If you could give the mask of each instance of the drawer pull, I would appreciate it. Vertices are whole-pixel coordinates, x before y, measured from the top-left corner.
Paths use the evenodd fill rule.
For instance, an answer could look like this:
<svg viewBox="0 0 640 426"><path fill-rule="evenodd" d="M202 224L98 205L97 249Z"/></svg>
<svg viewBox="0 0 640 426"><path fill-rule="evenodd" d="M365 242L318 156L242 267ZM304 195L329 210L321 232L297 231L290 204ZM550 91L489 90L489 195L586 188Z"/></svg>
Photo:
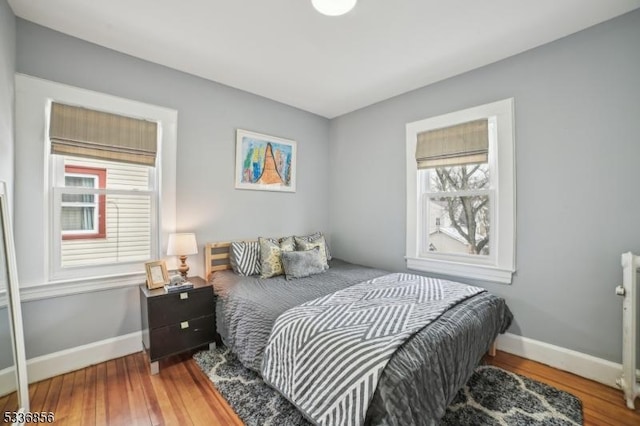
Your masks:
<svg viewBox="0 0 640 426"><path fill-rule="evenodd" d="M189 328L189 322L187 321L183 321L185 322L181 322L181 329L185 329Z"/></svg>
<svg viewBox="0 0 640 426"><path fill-rule="evenodd" d="M189 295L188 292L182 292L184 293L180 293L180 299L183 300L188 299Z"/></svg>

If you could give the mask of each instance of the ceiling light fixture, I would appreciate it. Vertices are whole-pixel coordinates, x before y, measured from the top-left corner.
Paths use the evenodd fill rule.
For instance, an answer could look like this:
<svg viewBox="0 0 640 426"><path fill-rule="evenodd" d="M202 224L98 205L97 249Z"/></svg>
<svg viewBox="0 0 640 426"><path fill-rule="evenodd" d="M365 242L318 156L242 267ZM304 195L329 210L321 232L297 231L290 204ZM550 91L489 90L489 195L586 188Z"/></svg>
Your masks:
<svg viewBox="0 0 640 426"><path fill-rule="evenodd" d="M345 14L352 10L356 4L357 0L312 0L312 4L315 9L319 12L325 15L330 16L337 16Z"/></svg>

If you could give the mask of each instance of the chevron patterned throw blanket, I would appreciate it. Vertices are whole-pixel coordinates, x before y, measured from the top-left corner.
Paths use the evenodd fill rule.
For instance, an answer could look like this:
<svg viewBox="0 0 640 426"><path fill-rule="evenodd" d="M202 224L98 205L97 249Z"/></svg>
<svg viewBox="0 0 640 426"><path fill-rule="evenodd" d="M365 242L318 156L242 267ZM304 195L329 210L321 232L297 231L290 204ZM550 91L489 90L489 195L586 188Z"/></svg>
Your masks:
<svg viewBox="0 0 640 426"><path fill-rule="evenodd" d="M396 349L415 333L429 324L454 305L485 290L459 283L409 274L395 273L369 280L292 308L282 314L275 323L263 357L262 374L265 381L278 390L315 423L321 425L363 425L369 404L377 385L380 375Z"/></svg>

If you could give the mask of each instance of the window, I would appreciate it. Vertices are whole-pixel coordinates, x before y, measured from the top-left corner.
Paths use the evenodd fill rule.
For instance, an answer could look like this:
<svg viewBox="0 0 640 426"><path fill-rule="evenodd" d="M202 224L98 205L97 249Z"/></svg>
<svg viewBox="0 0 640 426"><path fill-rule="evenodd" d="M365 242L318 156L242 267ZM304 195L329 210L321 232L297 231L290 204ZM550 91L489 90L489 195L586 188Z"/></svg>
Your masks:
<svg viewBox="0 0 640 426"><path fill-rule="evenodd" d="M510 99L407 124L407 267L422 271L501 282L510 283L515 266L515 176L513 139L513 100Z"/></svg>
<svg viewBox="0 0 640 426"><path fill-rule="evenodd" d="M56 255L55 263L61 270L77 267L142 262L155 258L153 250L154 220L156 213L154 209L156 196L153 185L155 168L119 162L62 155L51 154L52 171L54 176L64 169L63 185L59 178L53 181L61 184L53 186L53 196L52 215L54 219L53 240L56 244L53 251ZM104 183L100 185L100 176L87 174L92 170L102 174ZM82 171L86 174L75 173L70 174L69 170ZM95 192L95 188L103 189L99 194Z"/></svg>
<svg viewBox="0 0 640 426"><path fill-rule="evenodd" d="M494 191L490 184L491 180L489 166L484 163L450 167L441 167L418 171L423 184L422 192L426 207L425 212L428 228L424 236L431 252L448 253L456 253L485 256L490 256L491 207L494 196Z"/></svg>
<svg viewBox="0 0 640 426"><path fill-rule="evenodd" d="M67 295L139 284L144 278L143 261L131 260L136 256L157 259L161 258L170 233L175 232L176 220L176 170L178 114L176 110L45 80L16 73L16 120L15 217L16 255L20 277L21 293L26 300ZM156 153L117 145L120 137L109 139L113 142L105 144L111 152L117 150L118 159L87 156L90 151L81 152L86 145L73 146L74 136L58 142L58 137L51 132L52 111L55 104L78 106L97 112L111 114L103 117L132 119L150 123L156 130ZM61 228L62 199L64 195L97 194L99 206L105 205L105 238L66 239ZM66 185L66 166L105 169L104 188L85 188ZM101 260L95 259L99 250L80 247L98 242L109 243L111 252ZM151 224L141 233L123 225L125 219ZM67 248L75 248L74 265L64 254ZM137 153L136 158L144 160L144 164L126 161ZM95 143L101 142L92 137L83 140ZM81 111L70 109L68 113L72 115ZM123 173L136 179L123 179ZM120 228L119 239L113 232ZM94 130L103 128L92 124ZM119 218L120 226L113 227ZM142 247L146 247L146 254L142 254ZM85 254L92 260L81 258ZM103 195L105 202L100 204Z"/></svg>
<svg viewBox="0 0 640 426"><path fill-rule="evenodd" d="M157 150L157 123L53 102L52 102L49 135L51 142L50 162L52 177L52 250L53 276L81 273L99 267L106 271L128 264L137 264L157 257L157 202L155 157Z"/></svg>
<svg viewBox="0 0 640 426"><path fill-rule="evenodd" d="M106 217L105 212L106 200L104 195L92 194L66 194L62 196L61 211L61 227L63 240L82 239L96 239L105 238ZM105 189L106 169L79 166L75 165L65 165L64 187L76 187Z"/></svg>

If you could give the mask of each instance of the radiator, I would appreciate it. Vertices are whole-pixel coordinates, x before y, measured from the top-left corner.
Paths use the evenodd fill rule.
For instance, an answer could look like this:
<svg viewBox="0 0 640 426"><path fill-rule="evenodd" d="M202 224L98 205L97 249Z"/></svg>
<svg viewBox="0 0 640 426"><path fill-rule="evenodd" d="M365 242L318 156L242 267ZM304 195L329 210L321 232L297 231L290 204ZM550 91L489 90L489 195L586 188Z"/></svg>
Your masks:
<svg viewBox="0 0 640 426"><path fill-rule="evenodd" d="M640 395L640 385L638 381L637 366L638 346L640 342L638 338L638 327L637 323L639 302L638 301L640 294L638 290L637 281L638 268L640 268L640 257L629 252L623 254L621 260L623 271L623 285L616 288L616 294L623 296L623 316L622 320L623 330L623 341L622 360L623 368L622 375L617 381L618 386L623 390L627 407L631 409L635 409L635 398Z"/></svg>

